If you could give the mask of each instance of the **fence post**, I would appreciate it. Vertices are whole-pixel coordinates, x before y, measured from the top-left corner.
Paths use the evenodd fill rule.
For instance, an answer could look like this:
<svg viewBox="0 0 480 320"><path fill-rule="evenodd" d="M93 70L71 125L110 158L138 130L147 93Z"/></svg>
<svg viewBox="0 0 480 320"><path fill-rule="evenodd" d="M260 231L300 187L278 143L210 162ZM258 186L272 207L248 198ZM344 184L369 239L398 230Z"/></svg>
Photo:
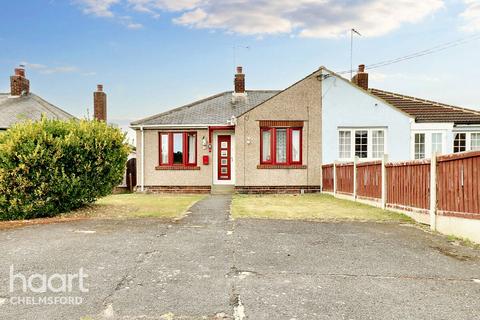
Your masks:
<svg viewBox="0 0 480 320"><path fill-rule="evenodd" d="M386 209L387 199L387 187L388 189L387 180L387 171L386 166L388 159L388 154L384 154L382 159L381 178L381 191L382 189L381 198L381 205L382 209Z"/></svg>
<svg viewBox="0 0 480 320"><path fill-rule="evenodd" d="M430 218L430 229L436 232L436 222L437 200L437 153L433 151L430 166L430 208L429 212Z"/></svg>
<svg viewBox="0 0 480 320"><path fill-rule="evenodd" d="M357 199L357 163L359 158L356 156L354 157L353 166L353 197L356 202Z"/></svg>
<svg viewBox="0 0 480 320"><path fill-rule="evenodd" d="M336 168L336 160L333 164L333 195L336 196L337 189L337 185Z"/></svg>

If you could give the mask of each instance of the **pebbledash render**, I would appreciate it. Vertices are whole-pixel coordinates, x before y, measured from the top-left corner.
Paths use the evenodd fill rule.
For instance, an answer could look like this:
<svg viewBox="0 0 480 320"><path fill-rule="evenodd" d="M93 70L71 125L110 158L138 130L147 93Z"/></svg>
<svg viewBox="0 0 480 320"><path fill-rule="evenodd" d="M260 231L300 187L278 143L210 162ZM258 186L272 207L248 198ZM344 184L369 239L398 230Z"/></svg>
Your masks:
<svg viewBox="0 0 480 320"><path fill-rule="evenodd" d="M323 67L283 90L246 90L243 68L238 66L234 81L234 90L221 93L175 109L134 122L130 126L136 130L138 187L139 191L198 193L221 192L258 193L297 193L321 191L321 165L334 161L352 161L355 157L362 161L378 160L389 154L392 161L425 158L432 153L452 153L480 149L480 112L369 88L367 75L362 64L354 78L350 81Z"/></svg>

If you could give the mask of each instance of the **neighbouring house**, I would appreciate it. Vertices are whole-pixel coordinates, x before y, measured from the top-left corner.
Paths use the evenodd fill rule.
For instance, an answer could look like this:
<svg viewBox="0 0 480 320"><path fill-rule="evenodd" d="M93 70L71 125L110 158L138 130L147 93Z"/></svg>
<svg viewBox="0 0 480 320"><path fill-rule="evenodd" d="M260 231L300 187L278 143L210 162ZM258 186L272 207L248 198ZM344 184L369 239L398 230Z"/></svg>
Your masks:
<svg viewBox="0 0 480 320"><path fill-rule="evenodd" d="M388 154L389 161L397 161L428 158L435 152L439 154L444 154L476 150L480 150L480 111L477 111L372 88L368 87L368 75L365 71L365 67L361 65L356 76L350 81L326 69L323 70L322 137L324 142L323 147L323 163L331 163L337 160L342 161L351 161L356 156L363 160L375 160L382 159L383 154Z"/></svg>
<svg viewBox="0 0 480 320"><path fill-rule="evenodd" d="M10 77L10 87L11 89L9 93L0 93L0 130L6 130L14 124L20 122L27 120L40 120L42 115L50 119L57 119L66 120L74 118L74 116L48 102L30 91L30 83L25 74L25 70L22 66L15 69L15 74Z"/></svg>
<svg viewBox="0 0 480 320"><path fill-rule="evenodd" d="M130 126L137 131L137 177L140 189L159 192L210 192L228 187L242 193L316 192L321 190L321 165L335 161L352 161L356 156L362 161L381 159L387 154L390 160L396 161L429 157L432 152L447 153L480 149L480 112L379 90L368 88L368 74L362 65L352 82L323 67L283 90L246 90L243 70L238 66L234 81L234 89L151 117L133 122Z"/></svg>

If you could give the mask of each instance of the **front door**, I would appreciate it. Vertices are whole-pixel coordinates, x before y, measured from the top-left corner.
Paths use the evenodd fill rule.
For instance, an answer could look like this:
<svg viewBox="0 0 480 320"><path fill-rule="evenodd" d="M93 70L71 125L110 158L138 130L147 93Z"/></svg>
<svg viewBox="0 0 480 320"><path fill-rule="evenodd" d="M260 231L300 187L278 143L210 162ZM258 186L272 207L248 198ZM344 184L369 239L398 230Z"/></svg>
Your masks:
<svg viewBox="0 0 480 320"><path fill-rule="evenodd" d="M218 175L217 179L223 181L227 180L231 180L231 135L218 135L218 144L217 148L218 152L218 162L217 160L218 166Z"/></svg>

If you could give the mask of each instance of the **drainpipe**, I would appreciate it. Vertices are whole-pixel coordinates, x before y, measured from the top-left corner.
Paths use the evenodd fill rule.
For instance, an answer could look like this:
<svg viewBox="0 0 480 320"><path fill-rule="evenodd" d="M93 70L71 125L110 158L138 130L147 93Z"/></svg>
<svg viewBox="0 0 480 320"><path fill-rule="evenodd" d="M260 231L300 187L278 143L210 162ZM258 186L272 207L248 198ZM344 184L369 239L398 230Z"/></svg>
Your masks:
<svg viewBox="0 0 480 320"><path fill-rule="evenodd" d="M140 127L141 133L141 192L144 192L145 174L144 170L145 164L145 155L144 157L145 149L145 143L144 145L145 138L144 127L142 126Z"/></svg>

